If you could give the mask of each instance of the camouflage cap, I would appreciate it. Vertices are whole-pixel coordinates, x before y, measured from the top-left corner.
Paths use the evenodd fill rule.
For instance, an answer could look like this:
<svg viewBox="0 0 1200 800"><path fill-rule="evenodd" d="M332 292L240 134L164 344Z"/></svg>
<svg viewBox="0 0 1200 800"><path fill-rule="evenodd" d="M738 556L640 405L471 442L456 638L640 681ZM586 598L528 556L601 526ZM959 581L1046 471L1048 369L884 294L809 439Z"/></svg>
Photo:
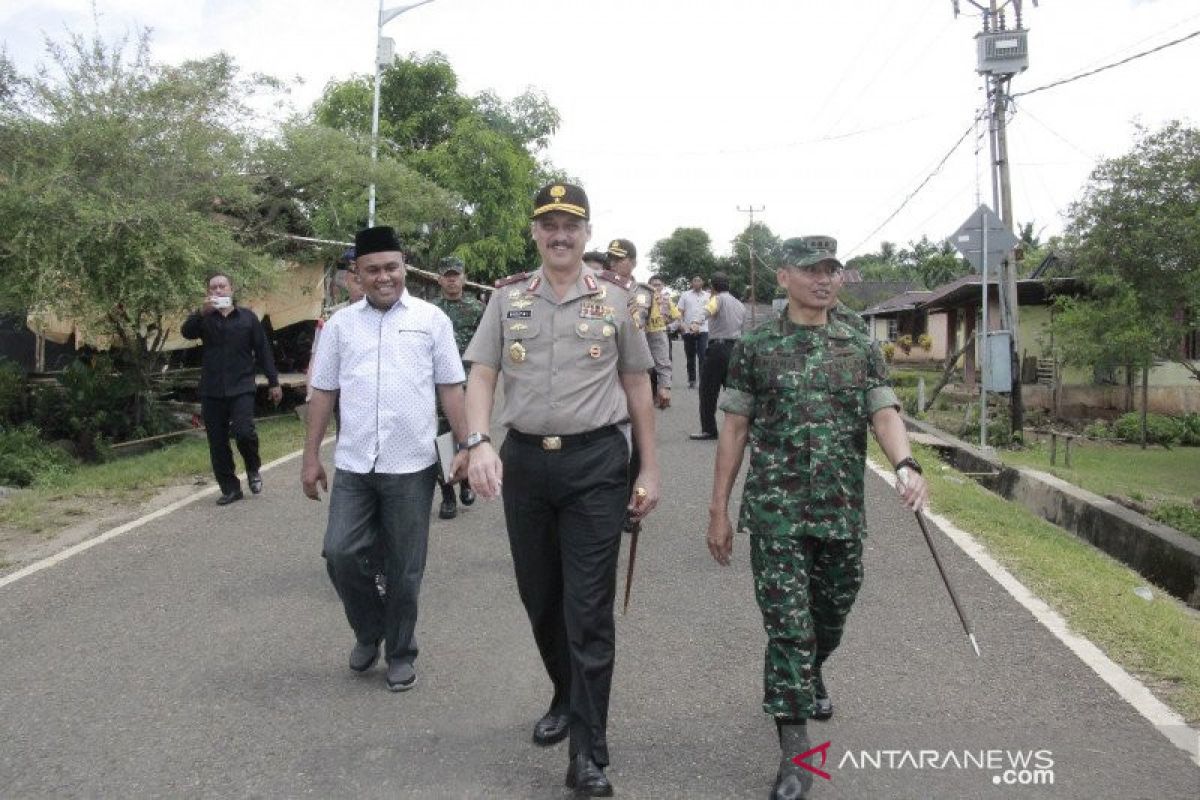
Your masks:
<svg viewBox="0 0 1200 800"><path fill-rule="evenodd" d="M462 275L465 271L465 266L463 260L453 256L449 256L441 259L438 263L438 274L443 275L452 272L456 272Z"/></svg>
<svg viewBox="0 0 1200 800"><path fill-rule="evenodd" d="M796 237L784 241L780 248L780 265L803 268L830 261L840 269L844 267L833 250L814 248L809 240L803 237Z"/></svg>

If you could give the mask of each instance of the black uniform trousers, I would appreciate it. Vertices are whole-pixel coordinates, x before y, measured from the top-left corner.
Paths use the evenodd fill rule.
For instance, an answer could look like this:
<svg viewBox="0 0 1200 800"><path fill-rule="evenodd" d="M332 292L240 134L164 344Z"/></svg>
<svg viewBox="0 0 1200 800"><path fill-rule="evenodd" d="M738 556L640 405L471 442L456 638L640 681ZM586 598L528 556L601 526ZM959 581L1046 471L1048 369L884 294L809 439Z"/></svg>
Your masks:
<svg viewBox="0 0 1200 800"><path fill-rule="evenodd" d="M260 468L259 443L253 417L255 396L254 391L227 397L201 396L201 412L205 426L211 461L215 477L223 495L240 489L240 482L236 474L232 451L229 441L231 433L242 456L247 472L257 472Z"/></svg>
<svg viewBox="0 0 1200 800"><path fill-rule="evenodd" d="M699 390L699 407L701 431L705 433L719 434L716 419L716 413L719 394L727 373L731 353L736 340L732 339L713 339L708 341Z"/></svg>
<svg viewBox="0 0 1200 800"><path fill-rule="evenodd" d="M628 500L627 477L629 450L624 435L613 426L582 442L567 436L561 450L544 450L539 443L508 437L501 449L504 507L517 584L541 658L555 689L550 711L571 713L570 755L589 754L601 766L609 764L606 736L607 718L615 652L614 602L622 520Z"/></svg>
<svg viewBox="0 0 1200 800"><path fill-rule="evenodd" d="M709 338L708 332L701 332L697 333L682 333L685 353L687 373L689 384L695 383L697 377L696 373L697 367L703 373Z"/></svg>

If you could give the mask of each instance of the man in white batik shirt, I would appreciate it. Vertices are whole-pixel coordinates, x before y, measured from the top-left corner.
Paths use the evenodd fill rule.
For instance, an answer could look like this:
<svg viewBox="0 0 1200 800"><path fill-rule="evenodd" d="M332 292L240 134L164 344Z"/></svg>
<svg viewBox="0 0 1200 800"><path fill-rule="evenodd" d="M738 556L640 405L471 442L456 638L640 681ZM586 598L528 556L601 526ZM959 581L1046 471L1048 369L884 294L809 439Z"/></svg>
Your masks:
<svg viewBox="0 0 1200 800"><path fill-rule="evenodd" d="M324 326L311 371L312 390L302 470L304 495L319 500L319 487L329 490L319 451L334 405L340 399L341 427L335 453L335 470L323 551L330 574L357 640L350 654L350 669L365 673L378 659L381 641L386 641L387 685L393 691L404 691L415 685L417 647L414 635L420 586L426 559L430 509L437 470L435 390L458 442L465 440L464 375L450 319L440 309L406 292L404 260L395 230L383 226L361 230L356 237L356 270L366 297L335 313ZM380 598L369 563L379 541L385 554L386 598ZM455 456L453 478L466 470L466 451Z"/></svg>

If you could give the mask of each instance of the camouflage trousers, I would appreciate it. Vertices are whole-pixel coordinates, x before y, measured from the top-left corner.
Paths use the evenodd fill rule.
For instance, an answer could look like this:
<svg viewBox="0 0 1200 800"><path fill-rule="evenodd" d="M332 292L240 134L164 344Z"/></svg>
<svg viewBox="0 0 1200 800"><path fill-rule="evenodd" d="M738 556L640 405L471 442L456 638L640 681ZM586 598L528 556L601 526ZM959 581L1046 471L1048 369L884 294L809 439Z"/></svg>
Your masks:
<svg viewBox="0 0 1200 800"><path fill-rule="evenodd" d="M862 540L829 540L810 537L790 538L765 535L751 535L751 561L756 595L768 639L764 662L764 712L781 719L808 719L814 710L814 682L821 665L841 642L844 624L863 581Z"/></svg>

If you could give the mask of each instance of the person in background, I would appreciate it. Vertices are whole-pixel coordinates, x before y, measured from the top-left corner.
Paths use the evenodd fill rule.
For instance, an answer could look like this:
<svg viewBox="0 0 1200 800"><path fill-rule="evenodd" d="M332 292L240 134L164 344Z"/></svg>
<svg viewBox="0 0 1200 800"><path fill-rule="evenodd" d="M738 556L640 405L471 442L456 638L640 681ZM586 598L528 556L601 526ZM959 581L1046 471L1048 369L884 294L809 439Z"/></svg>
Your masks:
<svg viewBox="0 0 1200 800"><path fill-rule="evenodd" d="M451 321L460 357L464 353L476 330L484 311L483 304L465 292L466 275L464 262L459 258L451 256L441 259L438 266L438 280L442 295L431 302L441 309ZM442 494L442 503L438 513L440 519L454 519L457 515L457 506L453 485L438 476ZM469 480L464 477L460 484L460 500L465 507L475 503L475 495L470 486ZM438 435L450 431L450 424L443 414L439 414Z"/></svg>
<svg viewBox="0 0 1200 800"><path fill-rule="evenodd" d="M682 315L681 335L683 339L689 388L695 388L697 379L697 371L702 372L707 350L709 331L705 306L710 298L709 292L704 290L704 279L697 274L691 280L691 289L682 293L678 301L678 307Z"/></svg>
<svg viewBox="0 0 1200 800"><path fill-rule="evenodd" d="M729 279L724 273L716 272L712 278L713 293L705 305L705 313L709 331L704 367L701 373L699 408L701 432L689 435L692 440L715 440L718 436L716 413L718 397L725 378L730 355L737 340L742 335L747 317L747 311L744 305L729 292Z"/></svg>
<svg viewBox="0 0 1200 800"><path fill-rule="evenodd" d="M225 506L244 498L229 442L231 433L243 459L251 492L258 495L263 489L258 439L253 416L256 387L255 380L256 366L267 376L270 400L277 405L283 399L271 348L260 320L252 311L235 304L233 282L226 273L216 272L207 280L207 296L201 308L186 319L179 332L187 339L200 339L204 346L199 391L211 462L221 493L216 505Z"/></svg>

